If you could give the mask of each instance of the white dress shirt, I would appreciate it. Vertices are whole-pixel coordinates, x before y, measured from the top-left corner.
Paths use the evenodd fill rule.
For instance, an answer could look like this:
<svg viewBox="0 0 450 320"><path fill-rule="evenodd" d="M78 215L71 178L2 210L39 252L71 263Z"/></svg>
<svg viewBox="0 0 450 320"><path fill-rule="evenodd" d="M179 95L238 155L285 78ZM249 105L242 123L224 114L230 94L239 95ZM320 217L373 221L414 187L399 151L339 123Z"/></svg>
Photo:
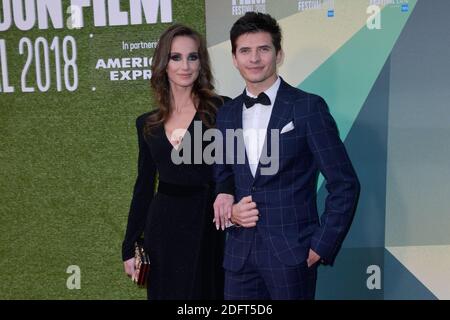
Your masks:
<svg viewBox="0 0 450 320"><path fill-rule="evenodd" d="M250 108L246 108L244 103L242 114L242 118L244 141L247 155L250 167L253 177L255 176L259 161L266 137L267 129L271 115L276 96L281 82L279 76L274 84L268 89L264 91L271 101L271 105L263 105L258 103ZM253 95L246 89L247 96L255 98L257 97Z"/></svg>

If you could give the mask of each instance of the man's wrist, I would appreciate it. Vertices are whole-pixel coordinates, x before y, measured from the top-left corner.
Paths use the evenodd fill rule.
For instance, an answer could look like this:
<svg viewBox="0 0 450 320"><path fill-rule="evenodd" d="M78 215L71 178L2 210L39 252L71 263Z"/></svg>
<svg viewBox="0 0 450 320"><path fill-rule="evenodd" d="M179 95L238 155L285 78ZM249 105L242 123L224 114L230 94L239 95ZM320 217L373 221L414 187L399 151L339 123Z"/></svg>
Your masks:
<svg viewBox="0 0 450 320"><path fill-rule="evenodd" d="M241 225L234 220L233 217L234 216L232 216L229 221L230 221L233 226L237 227L241 227Z"/></svg>

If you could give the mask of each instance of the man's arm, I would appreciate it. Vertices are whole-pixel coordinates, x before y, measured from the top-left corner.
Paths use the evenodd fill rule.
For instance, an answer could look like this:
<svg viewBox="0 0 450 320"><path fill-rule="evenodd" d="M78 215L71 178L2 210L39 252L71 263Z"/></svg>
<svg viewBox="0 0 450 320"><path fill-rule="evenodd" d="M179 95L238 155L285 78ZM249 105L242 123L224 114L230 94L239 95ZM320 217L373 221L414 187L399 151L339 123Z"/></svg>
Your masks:
<svg viewBox="0 0 450 320"><path fill-rule="evenodd" d="M213 223L215 223L217 230L221 229L225 229L231 217L232 206L234 202L234 177L231 165L226 163L226 128L224 119L225 117L224 109L222 106L217 114L216 123L217 128L220 132L222 139L222 147L219 151L216 147L216 161L213 167L214 171L214 177L216 184L216 191L215 189L216 198L213 206L214 208L214 216Z"/></svg>
<svg viewBox="0 0 450 320"><path fill-rule="evenodd" d="M326 199L325 209L320 218L321 225L312 236L311 249L321 257L325 263L332 263L338 251L351 224L356 207L359 195L360 185L357 177L347 153L344 145L340 139L338 130L335 121L329 112L327 104L322 98L318 97L317 101L311 103L311 109L307 121L307 141L320 171L326 179L326 188L329 193Z"/></svg>
<svg viewBox="0 0 450 320"><path fill-rule="evenodd" d="M219 131L221 135L222 139L222 147L219 151L220 144L217 145L216 152L216 161L213 167L214 171L214 177L216 184L216 195L222 193L229 193L230 190L233 190L234 195L234 177L232 168L231 164L227 164L226 157L226 128L225 121L227 109L225 106L219 109L216 120L216 127Z"/></svg>

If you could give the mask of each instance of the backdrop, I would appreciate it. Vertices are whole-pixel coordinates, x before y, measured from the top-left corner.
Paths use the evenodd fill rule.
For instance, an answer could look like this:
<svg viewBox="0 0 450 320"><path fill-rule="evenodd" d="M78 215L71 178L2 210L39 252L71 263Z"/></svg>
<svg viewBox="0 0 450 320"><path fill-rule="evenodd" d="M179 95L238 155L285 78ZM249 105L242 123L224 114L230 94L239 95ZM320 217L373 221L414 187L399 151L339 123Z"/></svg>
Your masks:
<svg viewBox="0 0 450 320"><path fill-rule="evenodd" d="M138 115L153 108L149 87L151 59L159 34L175 21L188 24L207 36L219 93L234 97L245 87L237 71L232 67L228 32L233 22L249 10L264 11L276 17L283 30L286 55L279 74L292 85L323 96L330 106L361 181L362 191L354 222L334 267L320 267L317 299L450 299L450 227L448 190L450 186L448 159L450 155L449 99L450 57L450 23L447 18L450 7L448 0L310 0L30 0L0 0L0 299L145 299L145 291L137 289L123 273L120 251L136 172L137 144L134 120ZM321 185L318 202L322 210L326 191Z"/></svg>
<svg viewBox="0 0 450 320"><path fill-rule="evenodd" d="M1 90L0 97L0 211L0 299L146 299L146 290L137 290L123 271L121 248L137 166L137 138L135 124L136 117L152 108L149 85L149 60L153 54L153 48L161 32L175 22L185 23L205 34L204 1L192 0L126 0L19 1L2 0L0 13ZM68 278L80 274L80 281Z"/></svg>

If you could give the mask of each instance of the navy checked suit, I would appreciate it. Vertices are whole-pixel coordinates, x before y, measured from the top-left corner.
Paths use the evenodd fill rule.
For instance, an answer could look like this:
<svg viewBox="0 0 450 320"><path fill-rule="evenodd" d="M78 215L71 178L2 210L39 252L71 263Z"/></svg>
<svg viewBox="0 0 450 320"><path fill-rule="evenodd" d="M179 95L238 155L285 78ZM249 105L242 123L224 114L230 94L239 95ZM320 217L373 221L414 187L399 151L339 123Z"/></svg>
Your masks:
<svg viewBox="0 0 450 320"><path fill-rule="evenodd" d="M232 299L245 298L313 298L314 293L296 296L274 294L272 289L261 290L257 293L250 294L243 289L232 287L245 285L246 281L242 283L231 280L236 272L244 272L252 262L256 269L284 268L291 269L307 268L306 261L310 248L320 255L324 263L332 264L351 223L356 206L360 188L358 179L342 142L339 137L338 129L325 101L320 97L295 88L282 80L276 97L267 130L266 141L271 141L271 129L281 129L292 120L294 126L293 130L280 134L279 139L279 171L271 175L262 175L260 169L271 164L263 165L259 163L255 176L251 172L246 155L244 163L237 163L237 146L232 150L227 149L224 141L225 156L222 164L215 165L215 177L219 194L221 183L234 175L236 203L249 194L257 205L260 216L256 226L252 228L234 227L228 228L223 267L228 271L228 297ZM217 118L217 127L225 138L227 129L242 129L243 94L223 106L219 111ZM319 218L316 205L317 185L319 171L324 175L328 192L324 211ZM286 282L277 284L281 287L289 287L291 282L301 282L287 278L282 274L277 281ZM267 143L261 154L271 154L271 144ZM292 290L304 290L305 282ZM259 253L268 250L272 257ZM263 282L270 282L265 276Z"/></svg>

